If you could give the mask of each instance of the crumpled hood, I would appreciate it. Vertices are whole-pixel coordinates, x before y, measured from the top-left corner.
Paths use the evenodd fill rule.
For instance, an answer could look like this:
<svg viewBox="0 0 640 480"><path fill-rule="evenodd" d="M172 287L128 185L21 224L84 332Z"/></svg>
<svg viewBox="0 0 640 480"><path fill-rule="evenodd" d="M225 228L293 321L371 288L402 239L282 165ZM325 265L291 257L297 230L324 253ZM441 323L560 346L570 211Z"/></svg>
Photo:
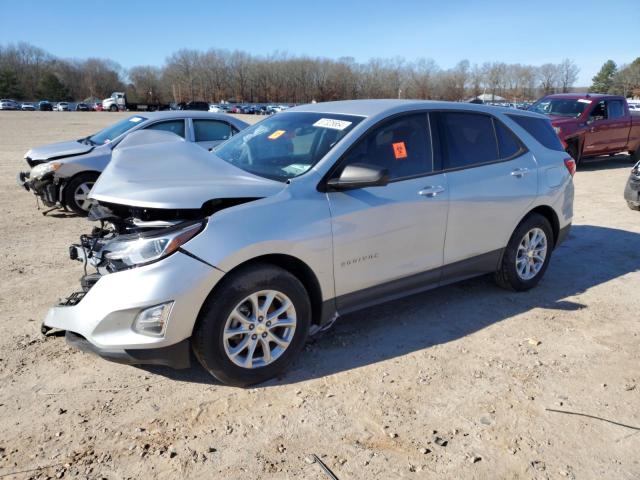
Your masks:
<svg viewBox="0 0 640 480"><path fill-rule="evenodd" d="M285 187L283 183L253 175L228 163L194 143L187 142L173 133L147 130L130 133L114 151L111 161L91 190L90 197L98 201L135 207L169 209L199 209L207 200L229 198L262 198L276 194Z"/></svg>
<svg viewBox="0 0 640 480"><path fill-rule="evenodd" d="M82 154L90 152L95 146L84 144L74 140L75 141L69 141L56 143L30 149L25 156L27 156L34 160L48 160L56 158Z"/></svg>

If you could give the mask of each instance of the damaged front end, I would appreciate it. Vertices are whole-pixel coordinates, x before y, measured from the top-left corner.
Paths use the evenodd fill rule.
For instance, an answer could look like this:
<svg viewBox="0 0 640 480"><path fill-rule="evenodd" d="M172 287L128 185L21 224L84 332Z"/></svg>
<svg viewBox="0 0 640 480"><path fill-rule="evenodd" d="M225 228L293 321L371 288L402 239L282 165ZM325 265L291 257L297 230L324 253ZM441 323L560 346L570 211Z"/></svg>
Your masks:
<svg viewBox="0 0 640 480"><path fill-rule="evenodd" d="M94 205L88 218L99 223L91 232L80 237L80 242L69 247L70 259L84 263L84 274L80 280L80 288L50 310L42 325L42 333L63 332L71 345L113 361L132 364L159 364L182 369L190 364L188 325L169 318L195 318L194 305L199 305L222 272L182 248L184 244L204 230L208 220L201 210L192 210L159 212L146 209L140 211L121 206ZM158 215L165 215L168 220L161 220Z"/></svg>
<svg viewBox="0 0 640 480"><path fill-rule="evenodd" d="M94 205L89 212L89 220L97 221L100 225L93 228L91 233L80 236L80 243L71 245L69 249L70 259L82 262L85 267L85 275L81 278L82 291L87 292L96 282L103 275L149 264L166 257L177 251L185 243L200 232L206 224L206 218L199 211L167 212L167 219L153 218L158 216L159 212L139 211L136 216L131 215L123 217L110 208L102 205ZM94 273L87 273L88 266L96 269Z"/></svg>
<svg viewBox="0 0 640 480"><path fill-rule="evenodd" d="M56 162L44 162L35 166L28 172L19 172L16 179L18 185L28 191L33 192L35 196L41 200L46 207L55 207L59 201L61 188L60 181L55 176L55 172L60 168L60 163Z"/></svg>

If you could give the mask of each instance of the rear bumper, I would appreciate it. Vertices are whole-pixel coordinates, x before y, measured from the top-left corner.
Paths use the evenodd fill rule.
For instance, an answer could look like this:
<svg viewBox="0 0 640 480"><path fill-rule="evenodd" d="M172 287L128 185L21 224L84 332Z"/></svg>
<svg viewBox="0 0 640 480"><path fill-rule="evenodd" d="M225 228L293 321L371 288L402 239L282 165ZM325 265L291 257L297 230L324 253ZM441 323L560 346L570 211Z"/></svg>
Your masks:
<svg viewBox="0 0 640 480"><path fill-rule="evenodd" d="M67 331L65 337L68 344L84 352L94 354L104 359L117 363L131 365L160 365L178 369L189 368L191 364L190 345L189 338L172 345L160 348L144 349L131 349L101 348L93 344L80 335Z"/></svg>

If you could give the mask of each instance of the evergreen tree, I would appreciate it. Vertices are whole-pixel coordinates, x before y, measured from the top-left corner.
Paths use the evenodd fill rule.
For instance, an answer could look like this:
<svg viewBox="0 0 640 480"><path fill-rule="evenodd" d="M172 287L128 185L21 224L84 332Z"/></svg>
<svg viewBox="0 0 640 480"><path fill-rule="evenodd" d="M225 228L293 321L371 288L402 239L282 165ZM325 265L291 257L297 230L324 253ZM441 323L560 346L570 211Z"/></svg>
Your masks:
<svg viewBox="0 0 640 480"><path fill-rule="evenodd" d="M60 81L56 75L50 72L46 72L41 78L38 84L38 93L41 98L57 101L62 101L69 100L69 92L66 86Z"/></svg>
<svg viewBox="0 0 640 480"><path fill-rule="evenodd" d="M23 98L23 92L19 82L17 76L13 70L6 68L0 70L0 98L4 98L19 99Z"/></svg>
<svg viewBox="0 0 640 480"><path fill-rule="evenodd" d="M617 66L613 60L608 60L603 65L600 70L592 79L593 83L590 89L591 92L598 93L609 93L613 84L614 76L617 71Z"/></svg>

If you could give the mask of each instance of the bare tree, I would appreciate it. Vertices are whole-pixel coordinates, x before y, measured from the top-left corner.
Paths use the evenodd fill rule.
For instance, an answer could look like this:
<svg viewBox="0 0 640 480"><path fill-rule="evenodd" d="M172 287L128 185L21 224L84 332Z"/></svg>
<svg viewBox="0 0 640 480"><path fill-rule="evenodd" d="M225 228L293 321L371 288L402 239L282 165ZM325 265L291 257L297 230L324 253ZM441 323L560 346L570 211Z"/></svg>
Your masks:
<svg viewBox="0 0 640 480"><path fill-rule="evenodd" d="M573 60L568 59L564 59L558 66L558 73L559 85L563 93L568 93L577 80L578 76L580 70L579 69Z"/></svg>
<svg viewBox="0 0 640 480"><path fill-rule="evenodd" d="M540 81L540 87L544 95L554 93L557 89L559 78L559 70L558 65L550 63L542 64L538 69L538 74Z"/></svg>

